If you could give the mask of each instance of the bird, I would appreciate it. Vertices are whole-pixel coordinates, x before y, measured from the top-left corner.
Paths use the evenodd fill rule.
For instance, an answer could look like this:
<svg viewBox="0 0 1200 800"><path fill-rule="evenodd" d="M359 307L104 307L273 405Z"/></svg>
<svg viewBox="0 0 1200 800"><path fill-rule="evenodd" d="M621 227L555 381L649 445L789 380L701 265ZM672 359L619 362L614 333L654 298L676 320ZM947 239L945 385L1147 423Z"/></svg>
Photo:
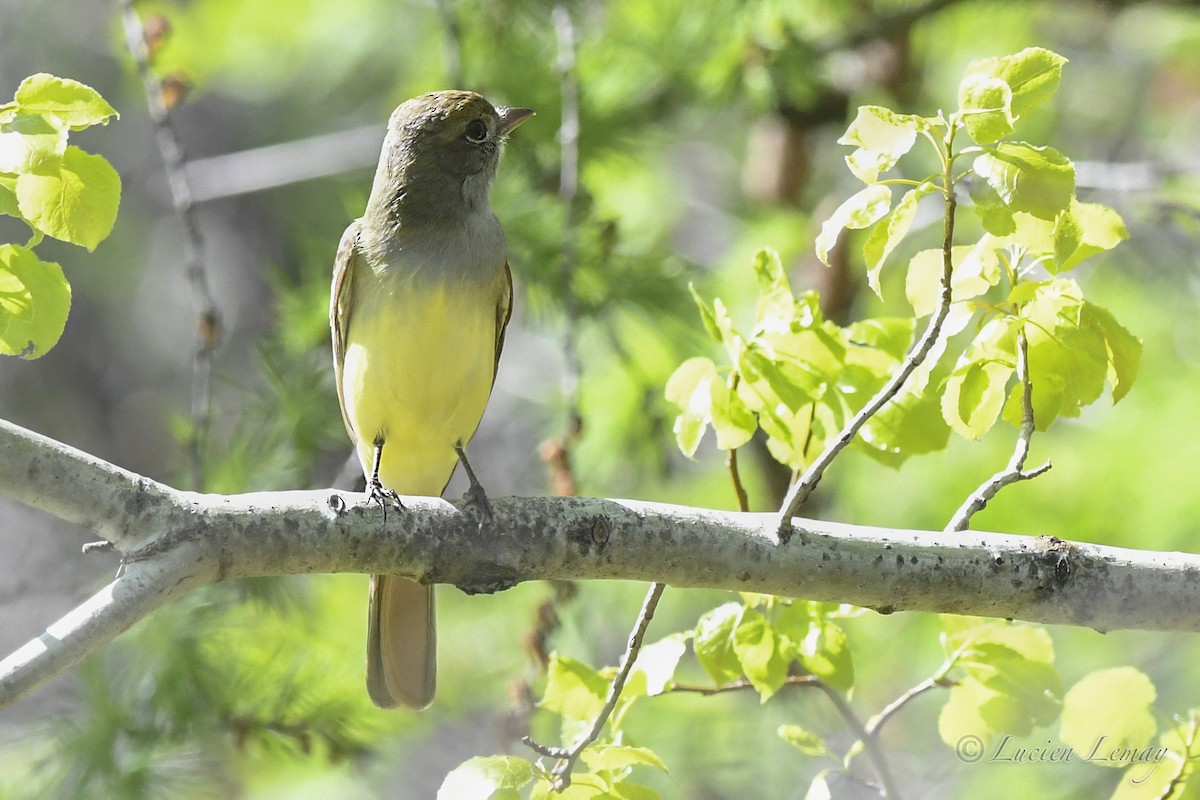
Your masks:
<svg viewBox="0 0 1200 800"><path fill-rule="evenodd" d="M528 108L496 107L474 91L451 90L423 94L401 103L391 115L366 209L344 232L335 257L330 302L330 322L336 388L344 422L367 481L367 494L385 510L401 494L440 497L460 460L472 482L467 501L477 503L482 519L491 511L463 451L476 430L491 394L512 308L513 287L503 230L490 205L490 193L506 137L534 113ZM369 697L379 708L425 708L432 702L436 687L436 631L433 587L396 575L373 575L370 581L366 677Z"/></svg>

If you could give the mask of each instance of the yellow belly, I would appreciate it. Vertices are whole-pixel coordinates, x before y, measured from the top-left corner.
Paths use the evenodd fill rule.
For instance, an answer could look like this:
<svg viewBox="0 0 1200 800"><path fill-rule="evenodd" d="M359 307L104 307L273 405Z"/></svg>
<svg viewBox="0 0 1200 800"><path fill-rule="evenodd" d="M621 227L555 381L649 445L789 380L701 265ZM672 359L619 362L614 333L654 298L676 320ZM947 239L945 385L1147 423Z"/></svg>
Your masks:
<svg viewBox="0 0 1200 800"><path fill-rule="evenodd" d="M456 467L455 443L465 445L473 434L484 411L492 387L496 353L496 302L482 286L468 287L419 282L406 284L364 299L351 314L343 366L343 396L347 414L357 436L357 453L368 475L371 468L375 438L384 440L379 476L382 484L402 494L438 496Z"/></svg>

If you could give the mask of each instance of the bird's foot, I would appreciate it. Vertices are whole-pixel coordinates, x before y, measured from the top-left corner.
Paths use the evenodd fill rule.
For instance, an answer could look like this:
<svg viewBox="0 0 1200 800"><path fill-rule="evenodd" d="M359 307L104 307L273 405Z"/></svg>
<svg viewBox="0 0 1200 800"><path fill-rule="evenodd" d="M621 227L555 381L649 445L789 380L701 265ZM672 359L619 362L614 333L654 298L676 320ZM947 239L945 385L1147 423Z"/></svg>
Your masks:
<svg viewBox="0 0 1200 800"><path fill-rule="evenodd" d="M377 503L382 511L384 524L386 524L389 505L403 512L404 507L400 500L399 496L394 490L384 487L377 478L368 481L366 488L367 504Z"/></svg>

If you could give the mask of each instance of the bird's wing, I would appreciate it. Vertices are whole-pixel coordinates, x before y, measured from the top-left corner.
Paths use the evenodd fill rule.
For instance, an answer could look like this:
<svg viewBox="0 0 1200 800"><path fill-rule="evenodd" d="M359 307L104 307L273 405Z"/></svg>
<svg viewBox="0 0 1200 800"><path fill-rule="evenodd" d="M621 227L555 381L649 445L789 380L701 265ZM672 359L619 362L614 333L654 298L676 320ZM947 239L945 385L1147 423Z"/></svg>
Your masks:
<svg viewBox="0 0 1200 800"><path fill-rule="evenodd" d="M334 262L330 302L330 324L336 388L344 422L352 441L358 440L347 413L343 388L343 368L350 318L354 265L360 254L358 243L360 220L355 220L346 230L341 239Z"/></svg>
<svg viewBox="0 0 1200 800"><path fill-rule="evenodd" d="M495 361L492 384L494 388L500 358L503 348L507 326L511 317L513 301L513 285L511 271L506 260L504 267L504 285L496 307L496 330Z"/></svg>

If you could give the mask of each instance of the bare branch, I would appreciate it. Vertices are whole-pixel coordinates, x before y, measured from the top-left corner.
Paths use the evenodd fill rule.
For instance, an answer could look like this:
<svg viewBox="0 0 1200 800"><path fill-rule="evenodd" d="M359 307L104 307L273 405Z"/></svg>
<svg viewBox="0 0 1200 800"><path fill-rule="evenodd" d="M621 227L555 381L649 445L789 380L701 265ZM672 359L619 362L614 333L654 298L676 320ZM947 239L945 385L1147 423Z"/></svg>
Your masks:
<svg viewBox="0 0 1200 800"><path fill-rule="evenodd" d="M1032 383L1029 376L1028 355L1028 343L1023 329L1017 332L1017 377L1022 389L1022 405L1023 413L1021 429L1012 455L1007 465L974 491L957 510L946 527L947 532L967 530L972 516L985 508L987 504L1002 489L1011 484L1037 477L1052 468L1049 461L1031 471L1025 471L1024 466L1028 456L1032 437L1035 431L1035 420L1032 399Z"/></svg>
<svg viewBox="0 0 1200 800"><path fill-rule="evenodd" d="M323 490L222 496L177 491L0 420L0 490L26 504L95 530L125 556L129 580L118 580L100 606L114 605L84 626L63 621L59 648L36 660L6 660L0 680L0 707L73 665L84 654L122 632L130 621L201 583L242 577L335 572L384 573L455 585L469 592L496 591L532 579L620 579L662 583L677 587L722 588L849 603L888 613L905 610L943 612L1112 629L1200 631L1200 593L1193 591L1200 555L1140 551L1067 542L1050 537L895 530L798 519L790 543L778 542L776 514L752 514L603 498L493 498L494 521L481 532L475 519L440 498L404 498L406 512L389 516L386 526L361 494Z"/></svg>
<svg viewBox="0 0 1200 800"><path fill-rule="evenodd" d="M161 82L151 73L150 62L151 54L142 22L131 0L121 0L126 45L134 60L145 89L156 140L164 163L174 209L184 231L184 268L186 278L191 288L197 316L196 347L193 356L193 374L191 408L192 424L190 462L192 486L203 486L202 450L210 424L211 406L210 383L212 356L221 339L221 318L209 285L203 258L203 242L194 210L194 202L184 164L185 152L171 123L169 107L164 99Z"/></svg>

